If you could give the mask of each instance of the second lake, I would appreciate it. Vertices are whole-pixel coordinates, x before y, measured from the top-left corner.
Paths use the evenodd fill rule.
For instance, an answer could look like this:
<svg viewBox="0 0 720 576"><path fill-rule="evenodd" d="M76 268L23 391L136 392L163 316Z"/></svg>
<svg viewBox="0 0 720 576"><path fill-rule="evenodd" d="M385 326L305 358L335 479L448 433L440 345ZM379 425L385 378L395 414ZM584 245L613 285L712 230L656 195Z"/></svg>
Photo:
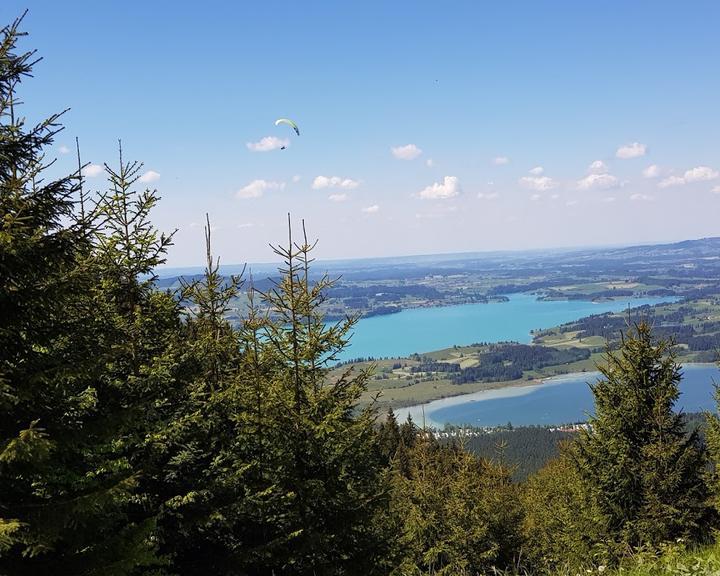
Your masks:
<svg viewBox="0 0 720 576"><path fill-rule="evenodd" d="M410 414L416 424L442 428L446 424L479 426L501 426L509 422L515 425L552 425L584 421L593 411L593 398L589 384L596 382L600 374L596 372L570 374L551 378L540 384L502 388L437 400L429 403L395 410L398 421L405 421ZM716 411L716 405L713 394L715 382L720 382L720 369L713 365L703 364L688 364L683 366L683 377L680 387L681 394L675 408L687 412Z"/></svg>

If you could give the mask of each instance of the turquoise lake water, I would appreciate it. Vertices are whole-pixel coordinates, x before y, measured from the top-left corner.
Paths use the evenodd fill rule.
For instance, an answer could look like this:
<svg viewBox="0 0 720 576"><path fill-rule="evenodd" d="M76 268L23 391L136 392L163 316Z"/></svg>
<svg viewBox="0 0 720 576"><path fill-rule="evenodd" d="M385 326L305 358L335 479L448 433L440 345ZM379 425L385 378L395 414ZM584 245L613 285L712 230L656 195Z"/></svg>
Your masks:
<svg viewBox="0 0 720 576"><path fill-rule="evenodd" d="M427 425L441 428L447 423L456 425L495 426L511 423L515 425L544 425L568 423L586 420L593 409L593 397L588 384L596 381L600 373L590 372L552 378L542 384L524 387L514 387L471 394L439 400L424 405L396 410L397 420L404 421L409 413L417 424L424 420ZM675 407L686 412L715 411L716 405L713 396L714 389L713 382L720 382L720 369L713 365L689 364L682 367L684 375L680 387L681 395Z"/></svg>
<svg viewBox="0 0 720 576"><path fill-rule="evenodd" d="M399 313L360 320L356 325L348 348L339 357L340 361L369 356L376 358L405 356L461 345L483 342L515 341L523 343L531 342L530 330L547 328L594 314L617 312L646 304L654 304L675 300L671 298L634 298L609 302L569 301L539 301L534 295L524 294L509 295L509 302L501 302L403 310Z"/></svg>

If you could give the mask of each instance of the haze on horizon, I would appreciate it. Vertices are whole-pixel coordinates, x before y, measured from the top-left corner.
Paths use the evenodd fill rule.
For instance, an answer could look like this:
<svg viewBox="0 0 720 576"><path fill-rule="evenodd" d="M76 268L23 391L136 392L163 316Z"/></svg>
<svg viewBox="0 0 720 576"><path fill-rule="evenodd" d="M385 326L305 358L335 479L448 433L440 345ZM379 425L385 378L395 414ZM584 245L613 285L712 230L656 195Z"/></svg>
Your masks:
<svg viewBox="0 0 720 576"><path fill-rule="evenodd" d="M27 9L25 49L36 48L43 60L20 90L29 122L68 106L54 151L59 172L74 170L74 138L79 136L89 188L104 187L100 164L117 162L117 138L122 138L125 156L145 162L144 185L156 187L163 198L153 216L161 230L178 229L167 266L199 265L203 258L202 222L207 211L213 224L214 251L226 264L273 261L268 245L286 239L286 214L305 219L310 236L319 238L317 258L334 259L663 242L719 235L716 216L720 207L720 76L714 73L720 53L716 27L720 3L602 3L453 3L452 7L432 2L354 4L274 2L199 6L124 1L122 11L108 4L5 0L0 15L7 23ZM300 126L301 137L273 122L280 117L292 118Z"/></svg>

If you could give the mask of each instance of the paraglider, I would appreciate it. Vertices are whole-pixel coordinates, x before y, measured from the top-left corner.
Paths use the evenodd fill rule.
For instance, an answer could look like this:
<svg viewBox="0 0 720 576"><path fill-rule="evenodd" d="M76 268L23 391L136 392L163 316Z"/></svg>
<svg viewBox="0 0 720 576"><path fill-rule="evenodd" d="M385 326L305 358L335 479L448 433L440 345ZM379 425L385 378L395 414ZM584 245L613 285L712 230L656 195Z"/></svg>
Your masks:
<svg viewBox="0 0 720 576"><path fill-rule="evenodd" d="M298 126L291 120L284 118L280 118L275 121L275 125L277 126L281 124L286 124L290 126L295 132L299 137L300 133Z"/></svg>

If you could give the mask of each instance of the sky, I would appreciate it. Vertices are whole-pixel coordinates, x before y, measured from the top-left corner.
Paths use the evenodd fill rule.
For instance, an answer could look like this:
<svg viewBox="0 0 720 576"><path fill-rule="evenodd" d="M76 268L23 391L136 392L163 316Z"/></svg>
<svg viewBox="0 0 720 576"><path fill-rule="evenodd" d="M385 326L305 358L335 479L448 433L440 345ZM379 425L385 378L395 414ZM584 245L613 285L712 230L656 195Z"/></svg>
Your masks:
<svg viewBox="0 0 720 576"><path fill-rule="evenodd" d="M28 8L22 49L36 49L42 60L19 90L28 120L38 120L65 107L64 126L48 156L58 158L52 170L71 172L75 167L74 143L78 136L89 189L105 188L102 163L116 165L119 138L126 158L144 162L142 187L156 188L162 198L152 218L161 231L177 230L167 263L173 267L202 264L204 253L202 222L208 212L213 230L213 250L225 264L274 260L269 246L286 240L288 212L297 231L303 218L310 237L320 239L315 256L326 259L662 242L720 235L720 79L719 2L547 1L264 1L227 2L2 0L0 20L4 26ZM300 128L299 136L275 119L292 118Z"/></svg>

